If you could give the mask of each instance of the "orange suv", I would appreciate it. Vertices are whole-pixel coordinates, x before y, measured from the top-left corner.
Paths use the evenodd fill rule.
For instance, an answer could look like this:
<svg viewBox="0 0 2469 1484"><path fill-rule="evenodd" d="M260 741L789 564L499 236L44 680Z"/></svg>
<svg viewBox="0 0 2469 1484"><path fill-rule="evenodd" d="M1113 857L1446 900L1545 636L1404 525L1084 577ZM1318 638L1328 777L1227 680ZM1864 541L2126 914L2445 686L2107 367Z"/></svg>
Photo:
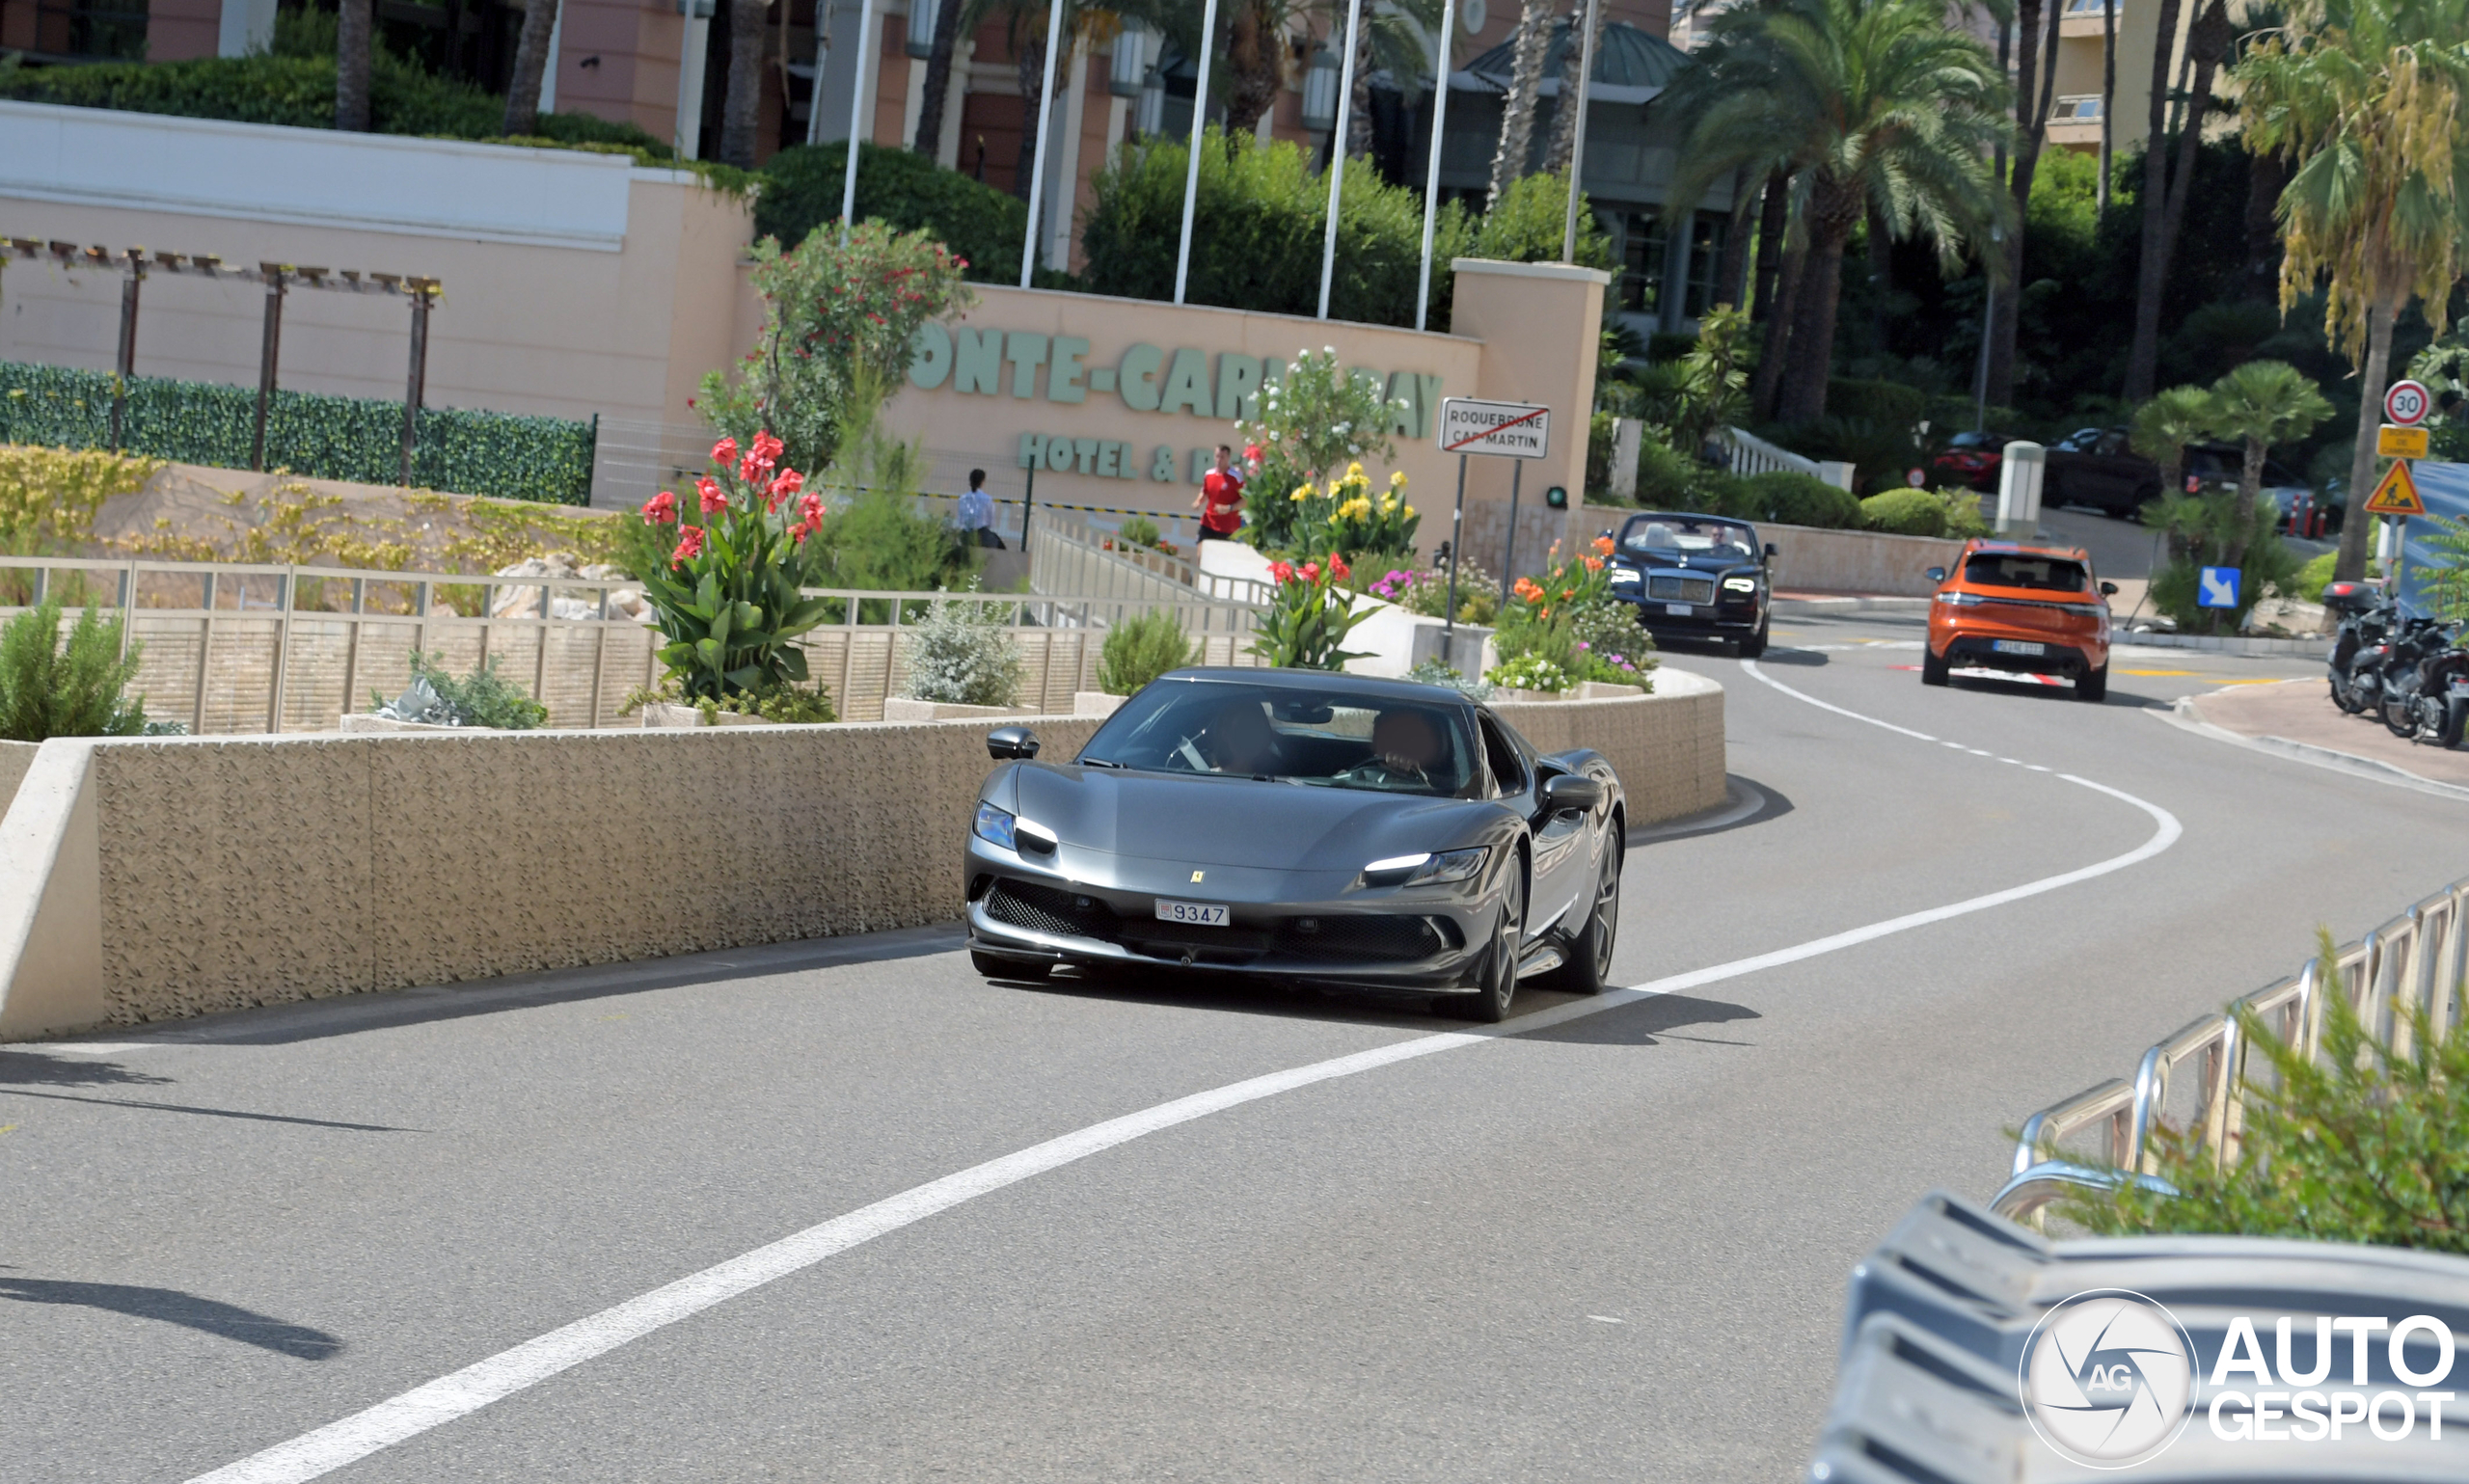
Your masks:
<svg viewBox="0 0 2469 1484"><path fill-rule="evenodd" d="M1967 542L1954 574L1933 566L1926 575L1940 584L1930 609L1929 634L1921 670L1924 685L1944 686L1956 666L2060 676L2073 681L2076 698L2097 703L2105 697L2111 620L2106 598L2117 591L2115 584L2096 580L2088 553L2082 549L2030 546L2005 541L1975 539Z"/></svg>

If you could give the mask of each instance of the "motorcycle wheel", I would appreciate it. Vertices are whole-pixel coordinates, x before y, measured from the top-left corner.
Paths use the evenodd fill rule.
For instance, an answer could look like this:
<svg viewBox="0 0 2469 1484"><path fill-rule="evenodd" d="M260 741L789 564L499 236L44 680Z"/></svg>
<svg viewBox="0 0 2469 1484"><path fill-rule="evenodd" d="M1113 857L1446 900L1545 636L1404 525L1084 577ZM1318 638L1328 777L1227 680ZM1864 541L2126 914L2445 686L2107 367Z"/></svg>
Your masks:
<svg viewBox="0 0 2469 1484"><path fill-rule="evenodd" d="M2462 743L2464 732L2469 730L2469 696L2455 694L2448 697L2438 737L2439 744L2446 748L2458 748Z"/></svg>
<svg viewBox="0 0 2469 1484"><path fill-rule="evenodd" d="M2404 741L2414 740L2418 732L2417 698L2414 693L2387 691L2382 698L2379 710L2380 716L2389 731Z"/></svg>
<svg viewBox="0 0 2469 1484"><path fill-rule="evenodd" d="M2355 697L2343 676L2335 675L2330 678L2329 686L2331 698L2338 709L2348 715L2355 715L2363 710L2363 706Z"/></svg>

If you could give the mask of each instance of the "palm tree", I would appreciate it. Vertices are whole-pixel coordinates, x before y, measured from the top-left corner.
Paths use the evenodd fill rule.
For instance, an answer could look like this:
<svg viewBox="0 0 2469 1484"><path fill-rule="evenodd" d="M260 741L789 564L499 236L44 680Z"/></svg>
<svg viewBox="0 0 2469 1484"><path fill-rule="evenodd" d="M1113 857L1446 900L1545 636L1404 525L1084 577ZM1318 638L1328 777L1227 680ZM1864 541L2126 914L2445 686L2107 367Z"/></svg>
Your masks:
<svg viewBox="0 0 2469 1484"><path fill-rule="evenodd" d="M2028 205L2050 110L2064 7L2063 0L2019 0L2015 29L2016 52L2015 127L2012 165L2004 177L2014 205L2015 229L2003 238L2003 279L2009 283L2021 283L2024 257ZM1990 341L1986 389L1989 403L2009 406L2013 400L2021 294L1997 295L1988 326Z"/></svg>
<svg viewBox="0 0 2469 1484"><path fill-rule="evenodd" d="M2354 499L2372 486L2375 442L2397 316L2414 296L2438 335L2447 327L2449 294L2462 271L2462 231L2469 222L2469 0L2319 0L2238 65L2244 132L2252 149L2286 157L2294 167L2278 207L2286 243L2279 294L2284 312L2320 280L2327 284L2325 332L2339 341L2360 371L2358 435L2348 485ZM2365 572L2367 521L2352 503L2335 567L2340 580L2356 580Z"/></svg>
<svg viewBox="0 0 2469 1484"><path fill-rule="evenodd" d="M338 57L335 128L349 131L366 131L371 127L370 82L373 0L340 0L338 21Z"/></svg>
<svg viewBox="0 0 2469 1484"><path fill-rule="evenodd" d="M2169 268L2189 202L2204 122L2216 68L2237 35L2223 0L2196 0L2199 7L2187 31L2184 59L2192 75L2187 93L2177 107L2173 167L2170 142L2169 46L2157 47L2146 145L2136 308L2124 393L2132 401L2149 395L2157 380L2159 319ZM2173 35L2179 0L2160 0L2159 36Z"/></svg>
<svg viewBox="0 0 2469 1484"><path fill-rule="evenodd" d="M556 25L559 0L528 0L509 84L502 130L508 136L528 136L536 130L539 101L545 70L549 61L549 43Z"/></svg>
<svg viewBox="0 0 2469 1484"><path fill-rule="evenodd" d="M719 160L747 171L754 167L760 111L765 22L769 0L729 0L728 15L729 56L722 108L722 126ZM875 59L860 57L854 74L861 88L867 70Z"/></svg>
<svg viewBox="0 0 2469 1484"><path fill-rule="evenodd" d="M1285 79L1288 61L1288 37L1300 10L1288 0L1240 0L1230 16L1226 51L1227 83L1225 131L1231 137L1256 129L1259 121L1272 107Z"/></svg>
<svg viewBox="0 0 2469 1484"><path fill-rule="evenodd" d="M2215 412L2211 393L2199 387L2184 386L2163 390L2137 409L2132 419L2130 439L2132 449L2159 465L2164 495L2180 492L2185 445L2214 433Z"/></svg>
<svg viewBox="0 0 2469 1484"><path fill-rule="evenodd" d="M2243 457L2239 495L2250 506L2261 495L2265 459L2270 446L2300 441L2334 411L2314 383L2287 363L2266 360L2244 362L2215 382L2210 392L2212 432L2241 442Z"/></svg>
<svg viewBox="0 0 2469 1484"><path fill-rule="evenodd" d="M1948 264L2015 218L2013 204L1993 179L1991 150L2010 139L2009 90L1990 51L1973 37L1946 26L1943 0L1774 0L1720 15L1700 61L1672 91L1688 130L1669 200L1676 208L1698 201L1713 181L1745 167L1756 174L1791 167L1806 247L1777 412L1784 421L1813 421L1825 414L1844 251L1853 231L1873 206L1895 236L1926 233Z"/></svg>
<svg viewBox="0 0 2469 1484"><path fill-rule="evenodd" d="M1580 120L1576 106L1583 54L1599 54L1602 26L1607 22L1606 7L1599 3L1593 6L1594 14L1591 42L1581 32L1587 7L1587 0L1574 0L1559 78L1559 91L1551 138L1541 168L1549 174L1566 170L1572 160Z"/></svg>
<svg viewBox="0 0 2469 1484"><path fill-rule="evenodd" d="M1509 88L1503 100L1503 111L1485 207L1486 213L1497 207L1511 184L1528 173L1534 113L1544 62L1552 35L1551 0L1525 0L1515 36Z"/></svg>
<svg viewBox="0 0 2469 1484"><path fill-rule="evenodd" d="M972 29L980 18L983 5L963 0L944 0L936 9L922 90L918 128L913 147L915 152L932 157L938 155L941 130L953 64L964 21Z"/></svg>

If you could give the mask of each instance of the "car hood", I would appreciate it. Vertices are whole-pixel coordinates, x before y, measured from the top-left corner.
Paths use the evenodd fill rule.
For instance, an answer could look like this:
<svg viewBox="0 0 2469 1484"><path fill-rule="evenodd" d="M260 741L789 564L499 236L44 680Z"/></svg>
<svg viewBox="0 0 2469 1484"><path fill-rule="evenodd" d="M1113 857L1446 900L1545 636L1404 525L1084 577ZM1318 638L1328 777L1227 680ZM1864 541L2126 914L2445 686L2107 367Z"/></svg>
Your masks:
<svg viewBox="0 0 2469 1484"><path fill-rule="evenodd" d="M1052 830L1068 849L1207 866L1357 872L1369 860L1449 848L1470 839L1501 812L1500 804L1212 777L1183 777L1063 765L1028 764L1016 772L1017 816Z"/></svg>

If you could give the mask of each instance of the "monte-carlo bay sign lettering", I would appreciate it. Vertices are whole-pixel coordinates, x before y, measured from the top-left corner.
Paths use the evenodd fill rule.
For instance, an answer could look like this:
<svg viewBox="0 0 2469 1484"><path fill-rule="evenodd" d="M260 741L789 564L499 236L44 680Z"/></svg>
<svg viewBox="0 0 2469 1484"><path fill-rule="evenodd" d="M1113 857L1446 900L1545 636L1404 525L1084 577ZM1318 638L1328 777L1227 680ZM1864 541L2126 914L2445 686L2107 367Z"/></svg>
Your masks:
<svg viewBox="0 0 2469 1484"><path fill-rule="evenodd" d="M1012 399L1084 406L1092 394L1116 397L1129 413L1191 417L1226 422L1252 418L1260 390L1282 379L1285 361L1179 346L1170 352L1145 341L1128 345L1112 365L1087 364L1092 341L1080 337L929 324L914 338L909 380L917 389L993 397L1007 392ZM1144 465L1133 439L1121 441L1031 431L1019 433L1017 467L1115 478L1196 484L1208 466L1214 447L1182 448L1174 444L1154 443ZM1357 367L1350 374L1380 389L1396 408L1391 436L1420 442L1437 424L1444 378L1439 375Z"/></svg>

